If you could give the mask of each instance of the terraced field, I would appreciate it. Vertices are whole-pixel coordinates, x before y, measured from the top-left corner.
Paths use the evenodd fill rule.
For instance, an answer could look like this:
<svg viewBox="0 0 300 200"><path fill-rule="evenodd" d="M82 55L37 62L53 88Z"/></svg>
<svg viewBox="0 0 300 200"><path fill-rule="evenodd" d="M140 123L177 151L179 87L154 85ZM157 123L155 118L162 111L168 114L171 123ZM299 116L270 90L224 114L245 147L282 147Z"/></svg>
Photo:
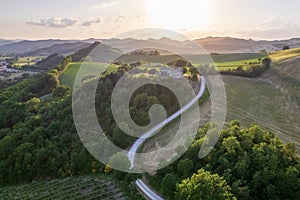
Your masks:
<svg viewBox="0 0 300 200"><path fill-rule="evenodd" d="M64 199L81 200L79 199L91 200L95 199L104 200L114 199L115 200L121 200L125 199L123 193L116 183L108 179L95 176L84 176L80 177L72 177L61 179L57 179L29 184L17 186L8 186L0 189L0 200L24 200L53 199L57 200Z"/></svg>

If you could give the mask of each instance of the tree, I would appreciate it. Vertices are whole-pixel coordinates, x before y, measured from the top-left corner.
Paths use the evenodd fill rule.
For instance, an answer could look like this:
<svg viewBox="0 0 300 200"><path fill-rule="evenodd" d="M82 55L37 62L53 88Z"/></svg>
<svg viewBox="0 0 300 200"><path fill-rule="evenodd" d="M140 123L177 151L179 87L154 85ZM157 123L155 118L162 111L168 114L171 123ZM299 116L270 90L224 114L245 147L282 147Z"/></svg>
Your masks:
<svg viewBox="0 0 300 200"><path fill-rule="evenodd" d="M286 45L287 46L283 46L282 50L286 50L290 49L290 47Z"/></svg>
<svg viewBox="0 0 300 200"><path fill-rule="evenodd" d="M169 199L173 199L173 195L176 188L177 175L176 177L176 175L172 173L169 173L165 175L161 182L161 191L164 196L169 197Z"/></svg>
<svg viewBox="0 0 300 200"><path fill-rule="evenodd" d="M271 63L272 63L272 60L269 58L264 58L262 61L263 67L265 68L269 68Z"/></svg>
<svg viewBox="0 0 300 200"><path fill-rule="evenodd" d="M177 166L177 170L180 174L183 177L187 177L193 168L193 161L187 158L185 159L183 159L179 161Z"/></svg>
<svg viewBox="0 0 300 200"><path fill-rule="evenodd" d="M64 85L61 85L57 87L53 92L53 97L57 98L61 98L65 95L68 90L69 92L70 88L69 87Z"/></svg>
<svg viewBox="0 0 300 200"><path fill-rule="evenodd" d="M109 159L109 161L108 165L113 167L117 166L123 170L129 170L130 166L131 165L129 160L127 156L123 153L121 152L119 152L115 154ZM124 172L118 170L114 170L113 173L114 177L118 180L122 180L127 174L128 173Z"/></svg>
<svg viewBox="0 0 300 200"><path fill-rule="evenodd" d="M227 200L232 199L236 199L231 192L231 189L223 178L216 174L212 174L202 169L199 169L196 175L195 173L191 178L185 179L179 184L177 185L176 189L175 198L179 200L184 200L182 199L189 200L221 200L225 199Z"/></svg>

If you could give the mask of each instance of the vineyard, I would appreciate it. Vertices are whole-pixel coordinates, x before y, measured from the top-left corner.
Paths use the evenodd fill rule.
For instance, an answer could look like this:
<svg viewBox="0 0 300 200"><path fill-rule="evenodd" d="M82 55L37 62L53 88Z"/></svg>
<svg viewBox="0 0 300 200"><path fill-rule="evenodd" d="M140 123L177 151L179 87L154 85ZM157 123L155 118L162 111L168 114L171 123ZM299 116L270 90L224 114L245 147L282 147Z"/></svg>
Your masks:
<svg viewBox="0 0 300 200"><path fill-rule="evenodd" d="M95 176L81 176L79 177L70 177L62 179L56 179L48 181L38 182L24 185L16 186L8 186L0 189L0 200L10 200L14 199L25 200L52 199L58 200L63 199L82 200L80 199L90 200L94 199L105 200L115 199L120 200L125 199L124 195L120 188L117 184L110 180L109 179Z"/></svg>

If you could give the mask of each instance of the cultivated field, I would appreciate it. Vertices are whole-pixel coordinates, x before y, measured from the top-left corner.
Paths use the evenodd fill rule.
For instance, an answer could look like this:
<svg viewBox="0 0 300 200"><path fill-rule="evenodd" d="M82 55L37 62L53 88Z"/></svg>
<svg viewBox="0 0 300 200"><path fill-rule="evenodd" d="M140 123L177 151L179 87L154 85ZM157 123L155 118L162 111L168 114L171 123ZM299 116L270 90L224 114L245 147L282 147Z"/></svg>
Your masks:
<svg viewBox="0 0 300 200"><path fill-rule="evenodd" d="M53 199L57 200L64 199L73 199L71 200L79 199L77 200L83 199L90 200L97 199L101 200L108 199L115 199L120 200L125 199L123 194L120 188L112 181L108 179L97 176L81 176L79 177L72 177L47 181L38 182L24 185L16 186L8 186L0 189L0 199L3 200L22 200Z"/></svg>
<svg viewBox="0 0 300 200"><path fill-rule="evenodd" d="M295 48L293 49L277 51L273 52L269 54L271 58L274 62L279 62L287 60L295 57L300 56L300 48Z"/></svg>
<svg viewBox="0 0 300 200"><path fill-rule="evenodd" d="M82 63L80 62L72 62L71 64L70 62L59 78L62 84L67 85L72 88L78 71ZM99 71L99 67L100 68L103 70L107 67L108 64L102 63L98 63L90 62L92 63L88 63L88 68L84 68L86 66L81 66L83 67L83 73L85 76L90 75L100 75L95 73L95 72ZM115 65L112 64L108 66L107 71L110 72L111 72L117 69L118 67L119 66Z"/></svg>

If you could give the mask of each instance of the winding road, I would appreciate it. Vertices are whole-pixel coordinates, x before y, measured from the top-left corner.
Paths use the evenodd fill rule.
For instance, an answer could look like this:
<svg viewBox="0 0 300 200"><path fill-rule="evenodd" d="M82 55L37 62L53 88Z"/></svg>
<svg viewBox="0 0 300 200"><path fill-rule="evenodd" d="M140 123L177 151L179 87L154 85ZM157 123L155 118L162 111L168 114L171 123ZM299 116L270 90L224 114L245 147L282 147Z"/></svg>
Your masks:
<svg viewBox="0 0 300 200"><path fill-rule="evenodd" d="M192 105L198 101L198 100L203 94L205 90L205 78L201 76L201 85L198 94L186 105L178 111L148 131L144 134L138 139L137 139L133 145L130 149L127 155L131 164L131 168L134 168L134 160L136 152L141 145L143 144L146 139L150 137L157 131L172 121L184 112L188 110ZM137 179L135 182L137 186L146 196L152 200L163 200L163 198L158 195L147 186L141 179Z"/></svg>

